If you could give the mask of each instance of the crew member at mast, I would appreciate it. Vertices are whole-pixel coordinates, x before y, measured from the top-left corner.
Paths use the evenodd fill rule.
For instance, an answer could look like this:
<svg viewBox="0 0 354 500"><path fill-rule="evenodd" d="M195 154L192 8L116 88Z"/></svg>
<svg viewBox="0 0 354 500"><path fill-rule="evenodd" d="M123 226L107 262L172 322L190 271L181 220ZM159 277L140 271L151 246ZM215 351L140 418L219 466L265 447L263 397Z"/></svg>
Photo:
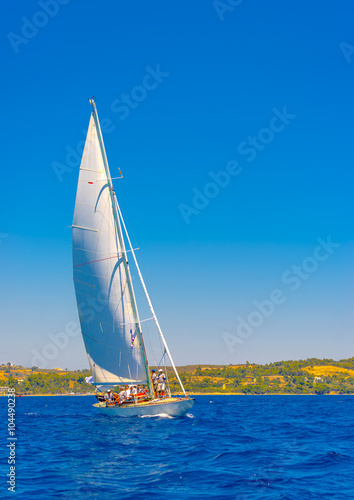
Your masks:
<svg viewBox="0 0 354 500"><path fill-rule="evenodd" d="M152 369L152 374L151 376L153 385L154 397L157 398L157 394L158 382L157 376L155 370L156 369Z"/></svg>
<svg viewBox="0 0 354 500"><path fill-rule="evenodd" d="M165 374L164 374L162 369L159 369L158 382L157 392L159 397L164 397L165 393L165 383L166 379Z"/></svg>

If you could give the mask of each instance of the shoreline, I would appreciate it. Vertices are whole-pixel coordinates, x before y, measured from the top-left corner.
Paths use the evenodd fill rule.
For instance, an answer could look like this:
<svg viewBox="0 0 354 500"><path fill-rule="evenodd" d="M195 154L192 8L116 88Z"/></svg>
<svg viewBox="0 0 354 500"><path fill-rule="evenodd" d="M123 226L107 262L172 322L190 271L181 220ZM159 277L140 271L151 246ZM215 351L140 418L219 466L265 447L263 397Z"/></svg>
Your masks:
<svg viewBox="0 0 354 500"><path fill-rule="evenodd" d="M350 396L354 395L354 393L348 394L337 393L335 394L301 394L285 393L279 394L279 393L257 394L232 393L190 393L187 395L192 396L204 396L202 395L209 396L215 395L220 396L254 396L347 396L345 395Z"/></svg>
<svg viewBox="0 0 354 500"><path fill-rule="evenodd" d="M187 394L187 395L191 397L196 396L248 396L246 397L255 396L261 397L264 396L354 396L354 393L348 394L337 393L335 394L298 394L286 393L278 394L280 393L257 394L231 393L210 393L192 392ZM24 394L16 397L67 397L82 397L95 396L95 394ZM176 393L172 396L183 396L183 393ZM7 394L1 394L0 397L7 397Z"/></svg>

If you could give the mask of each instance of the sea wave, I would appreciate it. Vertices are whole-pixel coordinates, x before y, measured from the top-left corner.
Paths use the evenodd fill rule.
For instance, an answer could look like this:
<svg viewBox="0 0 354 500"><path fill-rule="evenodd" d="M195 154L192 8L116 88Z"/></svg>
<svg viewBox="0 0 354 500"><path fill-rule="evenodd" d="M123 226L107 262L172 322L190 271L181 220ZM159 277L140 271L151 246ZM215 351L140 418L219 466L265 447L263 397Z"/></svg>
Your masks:
<svg viewBox="0 0 354 500"><path fill-rule="evenodd" d="M140 415L137 417L142 418L164 418L171 419L176 418L172 416L165 413L157 413L159 414L151 415Z"/></svg>
<svg viewBox="0 0 354 500"><path fill-rule="evenodd" d="M353 418L354 398L347 396L333 396L329 398L318 396L266 396L262 397L214 396L211 404L210 396L197 396L192 412L178 419L164 414L121 419L102 415L93 407L91 398L71 397L54 397L22 398L16 402L16 488L19 498L48 499L88 499L109 500L113 498L128 499L149 499L153 497L170 500L199 499L235 500L320 499L353 500L354 442ZM0 465L3 476L8 472L6 450L3 446L0 450ZM6 422L6 409L3 403L0 411Z"/></svg>

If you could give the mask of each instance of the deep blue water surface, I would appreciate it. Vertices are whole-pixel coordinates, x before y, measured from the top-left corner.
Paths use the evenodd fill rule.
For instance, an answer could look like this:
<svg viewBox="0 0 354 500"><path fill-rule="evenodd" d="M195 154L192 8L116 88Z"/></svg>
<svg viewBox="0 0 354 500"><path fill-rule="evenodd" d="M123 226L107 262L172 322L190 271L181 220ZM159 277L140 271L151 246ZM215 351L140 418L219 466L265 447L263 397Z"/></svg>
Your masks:
<svg viewBox="0 0 354 500"><path fill-rule="evenodd" d="M122 419L101 415L92 405L95 401L93 397L73 397L32 397L16 398L17 437L16 454L16 493L7 493L6 476L8 472L7 455L6 398L0 398L2 427L0 432L1 440L0 498L15 497L26 499L149 499L163 500L184 499L225 499L242 500L265 499L354 499L354 396L199 396L190 414L176 419L159 417Z"/></svg>

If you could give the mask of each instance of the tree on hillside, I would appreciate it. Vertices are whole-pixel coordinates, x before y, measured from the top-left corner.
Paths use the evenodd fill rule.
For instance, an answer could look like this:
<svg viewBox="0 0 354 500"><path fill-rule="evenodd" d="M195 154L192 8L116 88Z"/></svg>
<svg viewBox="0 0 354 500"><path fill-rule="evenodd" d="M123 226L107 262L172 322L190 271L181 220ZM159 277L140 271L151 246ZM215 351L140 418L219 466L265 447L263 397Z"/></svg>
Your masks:
<svg viewBox="0 0 354 500"><path fill-rule="evenodd" d="M17 387L18 385L18 383L16 379L10 375L7 380L7 383L9 387Z"/></svg>

